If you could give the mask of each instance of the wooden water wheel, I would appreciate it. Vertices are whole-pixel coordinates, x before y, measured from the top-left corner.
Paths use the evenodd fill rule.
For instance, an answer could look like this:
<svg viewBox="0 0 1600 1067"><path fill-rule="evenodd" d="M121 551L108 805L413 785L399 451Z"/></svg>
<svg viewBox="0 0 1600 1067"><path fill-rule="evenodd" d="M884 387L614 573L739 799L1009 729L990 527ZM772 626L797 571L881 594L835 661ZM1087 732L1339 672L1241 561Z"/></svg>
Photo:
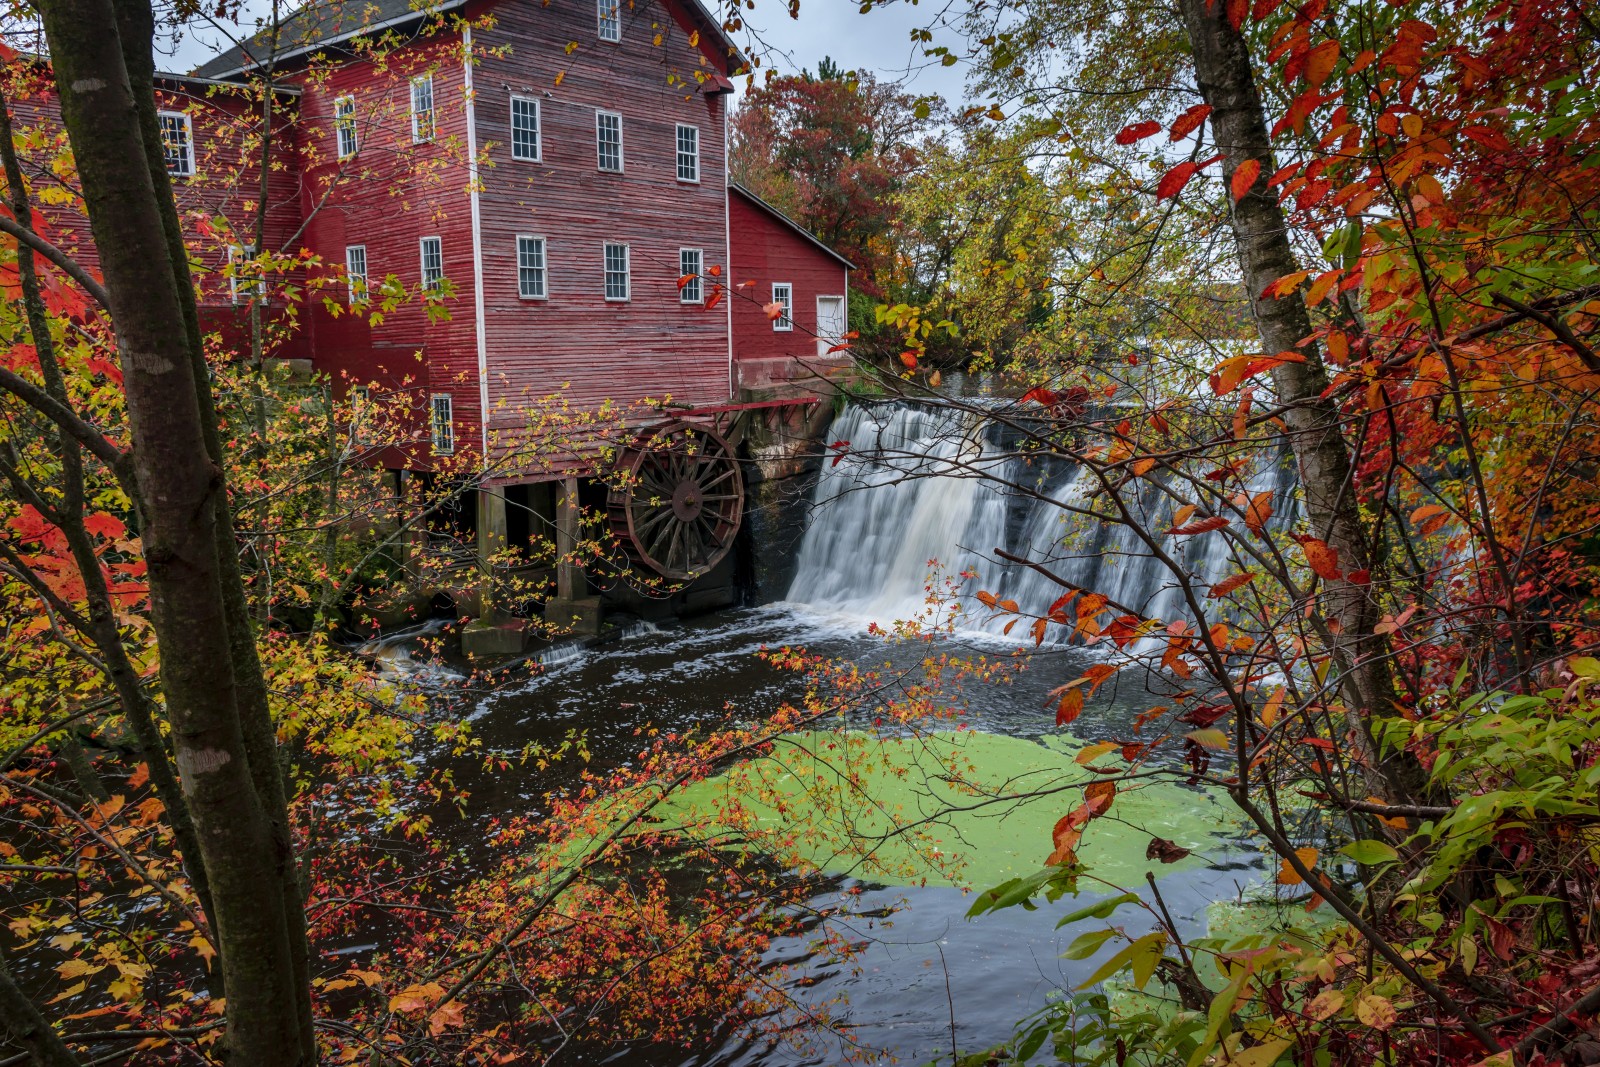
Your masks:
<svg viewBox="0 0 1600 1067"><path fill-rule="evenodd" d="M641 433L617 460L620 477L608 496L608 517L612 532L637 562L674 581L689 581L706 573L730 551L742 519L745 490L737 457L729 443L709 427L676 420Z"/></svg>

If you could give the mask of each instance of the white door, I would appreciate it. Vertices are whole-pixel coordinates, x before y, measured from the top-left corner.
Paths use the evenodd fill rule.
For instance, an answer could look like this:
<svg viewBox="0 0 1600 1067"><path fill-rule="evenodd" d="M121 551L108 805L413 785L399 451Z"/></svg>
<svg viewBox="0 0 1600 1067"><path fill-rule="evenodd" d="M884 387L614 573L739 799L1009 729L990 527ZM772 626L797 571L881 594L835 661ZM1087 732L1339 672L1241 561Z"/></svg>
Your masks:
<svg viewBox="0 0 1600 1067"><path fill-rule="evenodd" d="M841 343L846 327L845 299L841 296L822 295L817 297L817 355L826 356L830 348Z"/></svg>

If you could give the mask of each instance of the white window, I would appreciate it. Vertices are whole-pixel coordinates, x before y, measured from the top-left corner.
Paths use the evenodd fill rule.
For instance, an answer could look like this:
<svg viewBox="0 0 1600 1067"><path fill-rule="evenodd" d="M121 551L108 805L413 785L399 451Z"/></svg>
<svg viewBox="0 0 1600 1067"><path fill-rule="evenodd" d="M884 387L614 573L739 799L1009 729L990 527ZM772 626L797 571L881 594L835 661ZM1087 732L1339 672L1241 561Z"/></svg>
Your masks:
<svg viewBox="0 0 1600 1067"><path fill-rule="evenodd" d="M524 299L542 299L547 297L546 244L542 236L517 235L518 284L520 297Z"/></svg>
<svg viewBox="0 0 1600 1067"><path fill-rule="evenodd" d="M442 242L440 237L423 237L420 242L420 256L422 285L425 290L434 290L438 288L444 276L442 261Z"/></svg>
<svg viewBox="0 0 1600 1067"><path fill-rule="evenodd" d="M619 42L621 38L620 0L597 0L598 36L603 40L611 42Z"/></svg>
<svg viewBox="0 0 1600 1067"><path fill-rule="evenodd" d="M334 108L338 158L345 159L355 155L358 149L358 137L354 97L344 96L336 99Z"/></svg>
<svg viewBox="0 0 1600 1067"><path fill-rule="evenodd" d="M451 394L433 394L430 399L430 424L432 451L438 455L452 454L454 450L453 415L453 403Z"/></svg>
<svg viewBox="0 0 1600 1067"><path fill-rule="evenodd" d="M254 244L241 245L230 245L228 251L230 295L233 303L238 304L246 303L252 295L259 296L263 291L263 281L259 278L251 278L254 268L252 262L255 252Z"/></svg>
<svg viewBox="0 0 1600 1067"><path fill-rule="evenodd" d="M432 74L428 73L411 79L411 124L413 143L419 143L433 140L436 130Z"/></svg>
<svg viewBox="0 0 1600 1067"><path fill-rule="evenodd" d="M697 127L680 123L676 128L676 158L677 180L687 182L699 182L699 147Z"/></svg>
<svg viewBox="0 0 1600 1067"><path fill-rule="evenodd" d="M605 297L606 301L627 301L630 297L630 254L628 245L617 243L604 243Z"/></svg>
<svg viewBox="0 0 1600 1067"><path fill-rule="evenodd" d="M163 152L167 173L176 176L191 176L196 172L191 120L189 115L179 112L160 111L158 115L159 128L163 146Z"/></svg>
<svg viewBox="0 0 1600 1067"><path fill-rule="evenodd" d="M696 248L681 248L680 253L680 302L687 304L698 304L703 302L703 289L701 279L703 268L703 250Z"/></svg>
<svg viewBox="0 0 1600 1067"><path fill-rule="evenodd" d="M364 302L368 296L368 270L366 245L353 245L346 248L346 258L345 262L348 286L348 303L353 304Z"/></svg>
<svg viewBox="0 0 1600 1067"><path fill-rule="evenodd" d="M596 120L598 166L601 171L619 172L623 171L622 115L612 112L596 111Z"/></svg>
<svg viewBox="0 0 1600 1067"><path fill-rule="evenodd" d="M793 329L792 310L792 285L788 283L775 283L772 288L772 302L781 306L781 312L773 321L773 330L778 331L789 331Z"/></svg>
<svg viewBox="0 0 1600 1067"><path fill-rule="evenodd" d="M532 98L513 95L510 99L511 144L513 160L538 161L541 153L540 136L540 113L538 101Z"/></svg>

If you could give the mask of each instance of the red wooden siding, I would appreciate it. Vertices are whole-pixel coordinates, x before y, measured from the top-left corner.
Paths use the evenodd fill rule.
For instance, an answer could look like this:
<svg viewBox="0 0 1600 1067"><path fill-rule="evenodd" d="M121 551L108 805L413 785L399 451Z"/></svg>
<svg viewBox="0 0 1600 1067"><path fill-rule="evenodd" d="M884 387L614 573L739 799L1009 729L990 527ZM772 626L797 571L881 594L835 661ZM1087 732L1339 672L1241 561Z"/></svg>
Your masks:
<svg viewBox="0 0 1600 1067"><path fill-rule="evenodd" d="M558 391L580 408L652 398L695 404L719 403L729 396L728 327L725 310L680 302L679 249L700 248L705 267L726 263L724 96L704 93L696 80L669 86L666 72L702 55L689 47L690 32L657 0L622 5L622 41L604 42L597 37L596 0L554 0L549 4L496 4L494 29L475 34L484 56L475 73L478 141L484 164L480 175L486 345L494 436L509 448L528 420L518 414L522 401ZM541 158L537 163L512 159L509 102L513 93L539 101ZM519 297L516 243L518 234L544 237L548 298ZM625 304L605 300L603 245L609 241L630 246L631 296ZM596 142L596 108L621 114L623 172L599 171ZM676 167L676 126L681 122L699 131L699 182L679 182Z"/></svg>
<svg viewBox="0 0 1600 1067"><path fill-rule="evenodd" d="M818 345L818 296L848 297L848 270L840 260L758 200L733 187L728 196L733 268L731 280L735 285L732 311L734 352L741 384L763 385L788 375L777 363L814 362L829 345ZM774 283L791 284L793 330L775 330L763 307L771 301Z"/></svg>

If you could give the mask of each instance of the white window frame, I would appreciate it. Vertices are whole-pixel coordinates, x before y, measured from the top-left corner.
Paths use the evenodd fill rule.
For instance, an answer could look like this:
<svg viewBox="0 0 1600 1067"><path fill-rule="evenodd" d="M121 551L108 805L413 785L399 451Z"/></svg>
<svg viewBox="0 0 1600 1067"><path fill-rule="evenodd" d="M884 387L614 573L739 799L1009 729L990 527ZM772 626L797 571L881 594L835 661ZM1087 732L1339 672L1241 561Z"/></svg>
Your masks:
<svg viewBox="0 0 1600 1067"><path fill-rule="evenodd" d="M442 249L442 238L438 235L421 237L419 241L419 261L423 292L437 291L444 277L444 273ZM438 274L431 282L429 278L428 253L428 246L431 241L437 247L437 266Z"/></svg>
<svg viewBox="0 0 1600 1067"><path fill-rule="evenodd" d="M597 0L597 34L600 40L612 43L620 43L622 34L621 19L622 0Z"/></svg>
<svg viewBox="0 0 1600 1067"><path fill-rule="evenodd" d="M606 301L616 303L631 301L631 247L627 243L608 241L603 243L602 256L603 280L603 293ZM623 281L623 296L611 296L610 278L613 272L610 268L609 252L614 248L622 249L623 265L622 275Z"/></svg>
<svg viewBox="0 0 1600 1067"><path fill-rule="evenodd" d="M622 116L620 112L597 109L595 121L597 156L597 169L604 173L624 173L624 145ZM616 124L616 166L612 168L605 165L603 122L607 118L614 119Z"/></svg>
<svg viewBox="0 0 1600 1067"><path fill-rule="evenodd" d="M413 77L410 81L410 112L412 143L417 144L434 141L437 131L437 116L432 71ZM419 108L419 96L418 89L426 86L427 108ZM425 125L423 119L426 114Z"/></svg>
<svg viewBox="0 0 1600 1067"><path fill-rule="evenodd" d="M227 252L229 265L232 269L229 273L230 296L233 304L238 305L246 303L252 296L258 297L264 294L264 278L258 278L242 285L239 271L246 260L253 258L255 254L255 245L248 243L244 245L229 245Z"/></svg>
<svg viewBox="0 0 1600 1067"><path fill-rule="evenodd" d="M158 111L158 128L162 135L164 161L169 175L177 177L192 177L197 171L192 119L190 115L184 112L170 111ZM173 144L167 138L169 120L175 120L182 125L182 144L175 146L181 150L182 157L178 169L174 168Z"/></svg>
<svg viewBox="0 0 1600 1067"><path fill-rule="evenodd" d="M517 234L516 239L516 256L518 295L521 300L548 300L549 288L548 243L545 236L537 234ZM524 285L524 269L534 270L523 263L523 250L524 242L537 242L539 262L538 270L538 292L529 292Z"/></svg>
<svg viewBox="0 0 1600 1067"><path fill-rule="evenodd" d="M705 299L703 279L704 273L704 249L683 247L679 249L679 278L691 274L695 275L694 280L679 290L680 304L702 305ZM691 253L695 259L694 270L689 270L690 265L686 257Z"/></svg>
<svg viewBox="0 0 1600 1067"><path fill-rule="evenodd" d="M676 125L675 136L676 177L679 182L699 184L700 180L700 147L698 127L691 124L680 123ZM684 147L684 137L685 131L692 136L692 150L686 153ZM689 172L686 177L686 161L689 165Z"/></svg>
<svg viewBox="0 0 1600 1067"><path fill-rule="evenodd" d="M435 455L452 455L455 449L453 418L453 395L448 393L432 393L430 397L430 444Z"/></svg>
<svg viewBox="0 0 1600 1067"><path fill-rule="evenodd" d="M348 303L352 305L364 303L370 298L369 265L366 244L345 246L345 261L348 290ZM360 271L355 270L353 260L359 253Z"/></svg>
<svg viewBox="0 0 1600 1067"><path fill-rule="evenodd" d="M775 332L785 332L792 331L794 327L793 316L793 283L773 283L772 288L772 302L782 304L784 311L777 318L772 320L772 327ZM780 301L779 290L783 291L783 297Z"/></svg>
<svg viewBox="0 0 1600 1067"><path fill-rule="evenodd" d="M540 103L536 98L513 93L510 98L508 109L508 118L512 159L519 161L539 162L542 158L542 117ZM531 105L533 121L533 151L531 155L519 153L517 137L517 109L519 104Z"/></svg>
<svg viewBox="0 0 1600 1067"><path fill-rule="evenodd" d="M359 150L359 139L355 111L355 97L348 95L336 97L334 104L334 118L337 158L343 160L355 156Z"/></svg>

